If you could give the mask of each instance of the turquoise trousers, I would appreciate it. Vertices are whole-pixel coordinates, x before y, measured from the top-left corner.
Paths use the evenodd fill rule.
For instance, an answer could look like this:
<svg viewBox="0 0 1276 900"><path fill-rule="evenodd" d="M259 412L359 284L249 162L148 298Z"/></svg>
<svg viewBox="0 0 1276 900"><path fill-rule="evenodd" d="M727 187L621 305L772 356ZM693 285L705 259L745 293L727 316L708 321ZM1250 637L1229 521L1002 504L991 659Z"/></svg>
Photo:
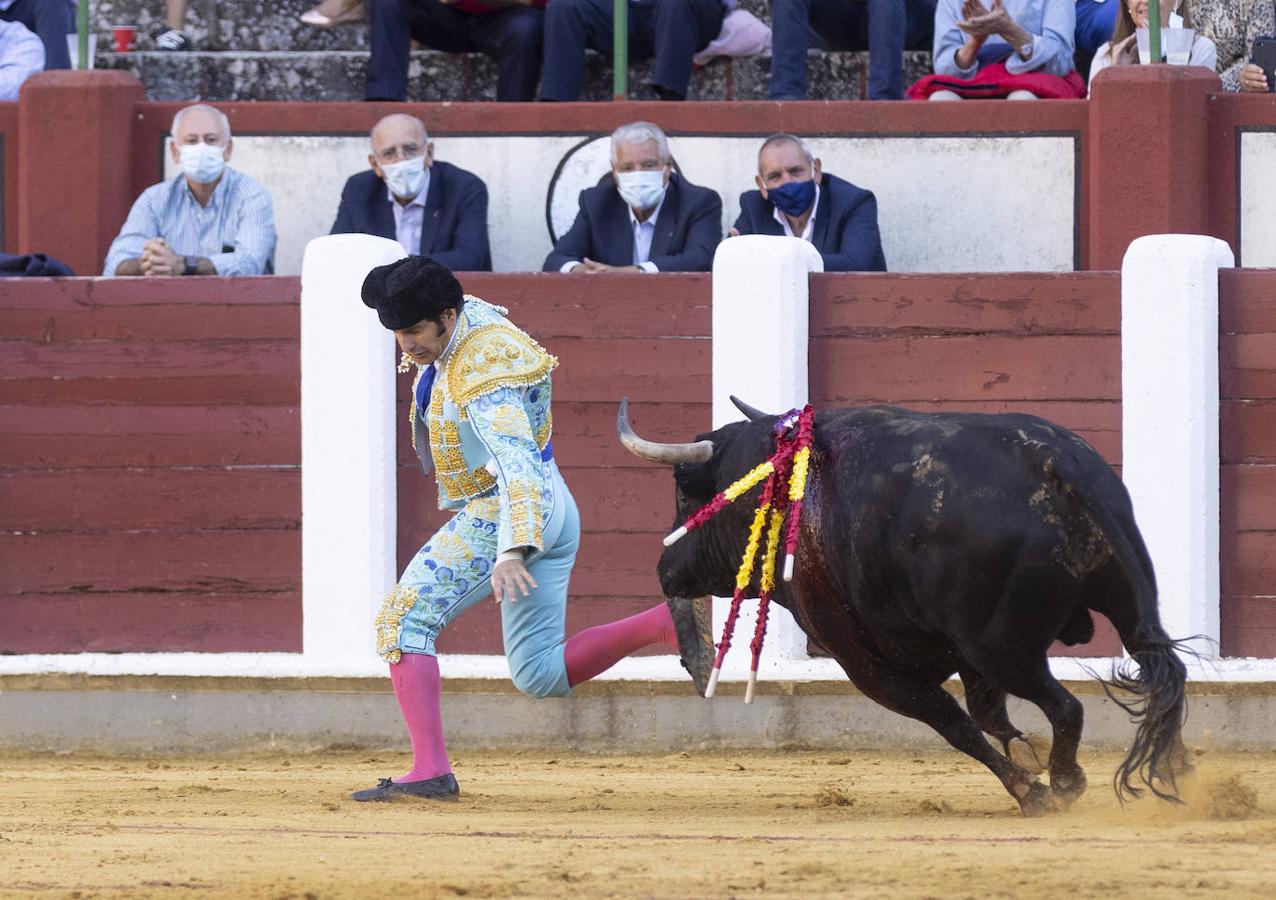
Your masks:
<svg viewBox="0 0 1276 900"><path fill-rule="evenodd" d="M435 640L443 628L470 607L491 595L491 575L497 552L499 501L495 493L472 500L435 533L415 555L377 617L377 651L390 662L397 662L402 652L435 655ZM531 554L525 563L537 586L529 596L501 603L503 640L512 680L519 690L534 697L567 696L570 692L564 658L566 601L571 573L579 547L580 523L576 504L553 460L546 462L547 476L542 508L544 549Z"/></svg>

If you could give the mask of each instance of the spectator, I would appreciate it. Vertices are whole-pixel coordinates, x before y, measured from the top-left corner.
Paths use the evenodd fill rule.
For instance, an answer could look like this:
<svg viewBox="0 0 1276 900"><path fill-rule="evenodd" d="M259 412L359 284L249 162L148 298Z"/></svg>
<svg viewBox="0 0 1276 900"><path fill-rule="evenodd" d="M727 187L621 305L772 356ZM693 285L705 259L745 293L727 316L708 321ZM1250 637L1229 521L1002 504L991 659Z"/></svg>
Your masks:
<svg viewBox="0 0 1276 900"><path fill-rule="evenodd" d="M44 47L45 70L70 69L70 53L66 37L73 29L75 6L73 0L0 0L0 20L19 23L38 36Z"/></svg>
<svg viewBox="0 0 1276 900"><path fill-rule="evenodd" d="M160 51L179 52L193 50L193 44L190 38L184 31L186 14L187 0L165 0L165 10L166 30L155 39L155 48Z"/></svg>
<svg viewBox="0 0 1276 900"><path fill-rule="evenodd" d="M1194 16L1199 32L1215 44L1217 56L1217 70L1226 91L1264 92L1268 89L1262 67L1249 62L1254 40L1261 36L1276 37L1276 2L1272 0L1199 0L1194 9Z"/></svg>
<svg viewBox="0 0 1276 900"><path fill-rule="evenodd" d="M481 52L495 59L498 68L497 101L529 101L534 99L540 74L544 0L387 0L366 0L370 31L370 50L365 95L366 100L405 101L410 45L414 39L428 48L453 53Z"/></svg>
<svg viewBox="0 0 1276 900"><path fill-rule="evenodd" d="M1085 83L1074 69L1075 0L993 0L989 9L979 0L938 0L933 51L935 74L924 77L908 91L911 99L950 100L988 98L1027 100L1042 98L1079 98L1085 96Z"/></svg>
<svg viewBox="0 0 1276 900"><path fill-rule="evenodd" d="M410 255L426 255L453 270L490 271L491 267L487 224L488 192L480 178L458 167L433 160L434 147L421 120L405 114L393 114L380 120L371 131L370 169L348 178L331 233L366 233L397 240Z"/></svg>
<svg viewBox="0 0 1276 900"><path fill-rule="evenodd" d="M902 55L905 49L929 49L935 21L935 0L774 0L772 7L773 43L769 95L774 100L806 99L807 53L812 33L821 40L827 50L869 50L868 99L903 100Z"/></svg>
<svg viewBox="0 0 1276 900"><path fill-rule="evenodd" d="M688 92L693 56L719 36L726 11L725 0L628 0L628 58L636 61L655 56L651 88L661 100L684 100ZM613 48L613 0L553 0L546 9L544 54L545 64L539 99L551 101L574 101L579 99L584 81L586 48L609 56Z"/></svg>
<svg viewBox="0 0 1276 900"><path fill-rule="evenodd" d="M798 237L813 244L823 257L825 271L887 271L878 228L876 200L873 193L823 171L820 162L801 138L781 132L766 139L758 152L757 190L748 191L740 195L741 212L730 235L757 234Z"/></svg>
<svg viewBox="0 0 1276 900"><path fill-rule="evenodd" d="M21 23L0 20L0 101L18 101L21 86L29 76L44 69L45 51L40 39Z"/></svg>
<svg viewBox="0 0 1276 900"><path fill-rule="evenodd" d="M1089 78L1091 85L1097 73L1110 66L1135 65L1139 63L1138 49L1136 43L1136 28L1147 28L1149 19L1148 0L1123 0L1111 43L1105 43L1099 47L1092 64ZM1194 37L1187 65L1206 67L1212 72L1216 65L1216 50L1212 41L1198 33ZM1184 0L1181 6L1174 0L1163 0L1161 7L1162 28L1168 26L1172 14L1181 13L1184 28L1194 28L1190 0Z"/></svg>
<svg viewBox="0 0 1276 900"><path fill-rule="evenodd" d="M1110 41L1115 27L1119 8L1124 1L1116 2L1112 0L1076 0L1075 8L1076 24L1074 34L1077 60L1087 64L1078 66L1083 72L1089 68L1088 61L1095 57L1100 46Z"/></svg>
<svg viewBox="0 0 1276 900"><path fill-rule="evenodd" d="M721 233L722 201L714 191L690 183L675 171L664 131L649 122L636 122L618 127L611 137L612 172L596 186L580 192L580 210L570 230L561 237L544 263L544 271L591 273L615 271L708 271Z"/></svg>
<svg viewBox="0 0 1276 900"><path fill-rule="evenodd" d="M271 273L276 238L271 201L267 190L255 180L227 165L233 150L229 123L223 113L208 105L198 104L181 109L173 119L171 157L182 170L175 178L147 188L135 202L119 235L111 244L104 266L103 275L257 275Z"/></svg>

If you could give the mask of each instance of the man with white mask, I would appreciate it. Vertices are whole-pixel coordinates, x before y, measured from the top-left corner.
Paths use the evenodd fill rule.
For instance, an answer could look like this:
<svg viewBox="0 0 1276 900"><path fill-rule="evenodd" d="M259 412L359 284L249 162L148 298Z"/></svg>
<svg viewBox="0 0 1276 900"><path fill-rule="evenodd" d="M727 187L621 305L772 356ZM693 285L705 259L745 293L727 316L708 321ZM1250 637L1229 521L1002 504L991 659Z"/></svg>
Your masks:
<svg viewBox="0 0 1276 900"><path fill-rule="evenodd" d="M595 186L580 193L578 214L570 230L560 237L545 262L543 270L589 274L622 271L709 271L716 246L721 239L722 199L712 190L689 183L675 168L663 130L650 122L635 122L620 126L611 136L611 172Z"/></svg>
<svg viewBox="0 0 1276 900"><path fill-rule="evenodd" d="M487 225L488 193L484 182L473 173L434 158L434 146L421 119L397 112L379 120L370 133L371 151L368 158L371 168L347 179L331 233L366 233L398 241L410 255L428 256L455 271L490 271L492 267Z"/></svg>
<svg viewBox="0 0 1276 900"><path fill-rule="evenodd" d="M174 178L147 188L135 202L122 229L107 253L103 276L260 275L272 272L276 237L271 199L264 185L228 165L233 151L229 122L222 112L203 103L181 109L172 120L170 155L179 172Z"/></svg>

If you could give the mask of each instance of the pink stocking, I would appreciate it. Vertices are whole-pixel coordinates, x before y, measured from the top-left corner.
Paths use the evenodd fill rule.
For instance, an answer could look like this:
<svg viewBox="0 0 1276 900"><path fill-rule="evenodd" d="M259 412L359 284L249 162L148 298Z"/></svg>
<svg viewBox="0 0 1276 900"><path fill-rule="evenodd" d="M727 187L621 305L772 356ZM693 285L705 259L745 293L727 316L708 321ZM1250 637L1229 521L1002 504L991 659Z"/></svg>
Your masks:
<svg viewBox="0 0 1276 900"><path fill-rule="evenodd" d="M663 602L649 610L618 621L589 628L570 637L565 645L565 660L569 684L574 686L588 680L605 671L621 659L648 645L662 643L678 648L676 633L667 604Z"/></svg>
<svg viewBox="0 0 1276 900"><path fill-rule="evenodd" d="M400 662L389 666L392 684L404 720L409 732L413 753L413 767L408 773L392 780L398 783L430 779L451 772L445 746L440 709L440 677L437 659L434 655L403 653Z"/></svg>

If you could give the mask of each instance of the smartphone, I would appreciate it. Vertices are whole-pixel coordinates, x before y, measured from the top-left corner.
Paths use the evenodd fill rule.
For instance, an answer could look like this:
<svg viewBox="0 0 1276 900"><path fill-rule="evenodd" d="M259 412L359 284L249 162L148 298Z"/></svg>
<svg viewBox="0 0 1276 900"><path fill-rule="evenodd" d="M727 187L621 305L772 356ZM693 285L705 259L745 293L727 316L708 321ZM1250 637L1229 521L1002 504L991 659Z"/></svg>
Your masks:
<svg viewBox="0 0 1276 900"><path fill-rule="evenodd" d="M1254 40L1250 61L1263 69L1267 80L1267 89L1269 93L1276 92L1276 37L1259 37Z"/></svg>

